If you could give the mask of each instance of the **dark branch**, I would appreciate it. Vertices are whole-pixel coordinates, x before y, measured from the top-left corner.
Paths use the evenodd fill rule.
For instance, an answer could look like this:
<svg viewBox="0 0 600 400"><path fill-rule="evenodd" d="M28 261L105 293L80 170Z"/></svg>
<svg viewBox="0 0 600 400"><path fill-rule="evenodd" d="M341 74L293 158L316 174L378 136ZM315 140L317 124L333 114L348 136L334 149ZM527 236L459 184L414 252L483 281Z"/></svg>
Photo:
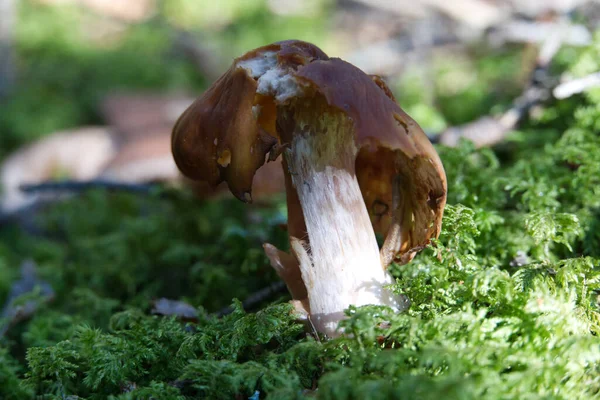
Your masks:
<svg viewBox="0 0 600 400"><path fill-rule="evenodd" d="M242 303L243 308L246 310L251 309L255 307L266 300L270 299L276 295L284 293L286 289L286 284L282 281L278 281L252 294L245 299ZM233 312L233 308L229 306L218 311L215 315L221 317L229 314Z"/></svg>
<svg viewBox="0 0 600 400"><path fill-rule="evenodd" d="M94 189L102 189L118 191L124 191L143 194L149 193L159 185L154 184L150 184L130 183L99 179L94 180L84 181L51 181L34 184L25 184L20 186L20 190L27 193L52 192L79 192Z"/></svg>

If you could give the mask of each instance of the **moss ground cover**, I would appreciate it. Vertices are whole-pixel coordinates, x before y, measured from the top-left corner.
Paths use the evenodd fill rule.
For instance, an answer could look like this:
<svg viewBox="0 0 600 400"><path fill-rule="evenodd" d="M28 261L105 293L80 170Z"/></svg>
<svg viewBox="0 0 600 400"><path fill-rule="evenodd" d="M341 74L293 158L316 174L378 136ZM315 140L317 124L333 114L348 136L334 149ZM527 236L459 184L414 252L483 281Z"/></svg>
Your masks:
<svg viewBox="0 0 600 400"><path fill-rule="evenodd" d="M547 105L542 115L527 121L508 140L493 149L476 149L466 141L456 148L438 148L448 175L449 198L441 237L406 266L393 265L394 290L411 298L411 308L400 315L382 307L350 308L343 324L349 336L321 342L295 321L284 294L245 311L238 300L278 280L261 251L265 240L286 249L285 208L282 199L250 208L234 200L201 201L184 191L160 190L146 196L95 191L77 195L42 212L29 231L8 224L0 228L0 301L4 301L19 276L19 265L27 258L35 261L39 278L53 287L53 301L42 301L32 317L11 326L0 340L0 399L247 399L389 399L600 399L600 130L600 89L591 89L587 94ZM578 76L599 70L598 41L579 55L567 50L559 55L558 65ZM198 309L198 318L192 322L152 313L152 301L163 297L184 301ZM215 313L232 303L233 312L220 318ZM464 101L467 116L479 105ZM35 291L24 295L23 302L41 295ZM449 97L445 109L454 109Z"/></svg>

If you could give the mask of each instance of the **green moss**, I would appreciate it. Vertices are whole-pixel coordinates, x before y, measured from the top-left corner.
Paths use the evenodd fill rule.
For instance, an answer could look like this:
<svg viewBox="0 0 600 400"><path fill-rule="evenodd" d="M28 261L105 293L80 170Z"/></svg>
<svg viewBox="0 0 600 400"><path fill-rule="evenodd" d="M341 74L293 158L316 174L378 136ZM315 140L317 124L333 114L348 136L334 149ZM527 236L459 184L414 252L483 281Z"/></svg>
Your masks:
<svg viewBox="0 0 600 400"><path fill-rule="evenodd" d="M441 237L407 265L390 267L396 280L391 289L410 298L411 309L399 315L384 307L351 307L342 325L350 335L323 343L306 333L305 327L294 320L286 295L257 306L251 313L243 310L238 300L278 280L260 247L266 241L286 249L284 201L275 198L271 204L247 206L234 200L201 201L185 191L160 190L146 196L96 191L81 194L49 207L36 222L35 235L5 224L0 231L0 300L4 303L24 259L35 259L39 278L51 285L56 295L51 302L40 301L32 316L14 324L0 340L0 398L173 399L213 398L334 399L584 399L600 397L599 295L600 291L600 175L599 98L592 92L548 106L541 118L525 122L517 134L497 148L478 150L465 141L457 148L438 148L448 176L449 195ZM463 121L481 114L488 104L501 104L513 95L511 87L497 99L489 98L494 86L516 74L513 53L496 55L471 67L479 74L460 92L439 97L441 111L429 112L431 126ZM69 68L56 72L63 61L83 55L77 38L61 33L64 26L31 26L20 27L30 31L20 49L45 59L39 70L59 76L56 82L69 82ZM88 94L103 86L124 85L136 75L140 87L167 86L182 79L175 71L142 71L134 65L125 74L98 73L99 81L80 90ZM143 63L156 56L140 39L149 34L160 48L166 42L140 27L121 48L102 53L108 63ZM152 313L152 300L164 297L185 301L197 308L199 319L186 322ZM560 63L579 75L600 69L597 44L569 59ZM266 38L272 28L260 27L263 2L253 2L244 10L231 6L242 23L255 26L257 35L247 39ZM57 96L56 105L66 104L77 91L81 76L68 85L39 95ZM56 115L61 125L89 118L84 106ZM42 50L48 31L54 32L63 45ZM91 72L99 67L97 53L82 57ZM233 313L218 319L214 313L233 303ZM75 21L76 11L64 9L62 18ZM40 297L36 292L20 296L20 302ZM435 85L437 91L446 90L447 76ZM17 133L25 130L17 121L9 121ZM226 33L235 36L237 27L230 27ZM136 47L140 53L125 54Z"/></svg>
<svg viewBox="0 0 600 400"><path fill-rule="evenodd" d="M450 196L441 237L408 265L391 267L397 281L393 289L408 296L413 304L407 313L395 314L384 307L350 308L343 326L351 335L324 343L306 337L303 327L294 321L288 304L272 305L254 314L246 314L236 302L233 313L220 319L205 313L226 305L232 297L242 297L276 279L258 248L265 239L285 246L285 235L277 226L283 217L271 208L251 210L254 226L249 224L246 206L233 202L200 202L184 194L163 193L151 198L93 192L56 206L42 225L53 239L22 239L23 251L36 253L40 274L54 286L58 298L12 332L13 350L28 349L25 367L12 360L8 379L22 390L54 397L74 394L88 398L146 398L153 395L168 398L246 398L254 395L291 399L312 396L327 399L388 398L431 399L442 398L591 398L600 394L600 351L596 337L600 328L597 294L600 290L600 270L594 251L588 251L597 224L595 187L573 181L593 182L600 146L591 135L586 141L572 133L574 129L586 129L585 121L563 134L560 140L541 148L529 148L537 163L522 159L503 161L492 150L475 150L468 142L456 149L439 149L449 175ZM151 316L149 300L161 296L179 297L202 307L199 322L185 324L169 317ZM528 255L527 262L511 263L520 251ZM573 169L564 160L580 165Z"/></svg>

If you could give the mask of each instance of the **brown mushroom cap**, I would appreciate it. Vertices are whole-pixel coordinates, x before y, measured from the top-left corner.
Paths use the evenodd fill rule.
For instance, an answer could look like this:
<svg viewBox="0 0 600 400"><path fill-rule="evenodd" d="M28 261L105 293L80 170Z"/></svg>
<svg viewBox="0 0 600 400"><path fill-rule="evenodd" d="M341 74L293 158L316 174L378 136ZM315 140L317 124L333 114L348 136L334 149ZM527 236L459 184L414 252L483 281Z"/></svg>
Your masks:
<svg viewBox="0 0 600 400"><path fill-rule="evenodd" d="M278 142L275 130L275 108L272 99L262 98L262 105L270 108L271 112L262 112L258 119L254 116L252 107L261 103L261 96L257 94L257 82L246 69L239 67L240 62L256 58L267 52L277 52L278 62L292 68L308 63L314 59L327 58L325 54L315 46L302 41L286 41L265 46L254 50L235 60L229 70L222 76L199 98L183 113L173 128L172 141L172 150L175 161L180 170L189 178L209 182L212 186L226 181L232 193L241 200L247 202L251 201L252 180L256 170L264 164L266 156Z"/></svg>
<svg viewBox="0 0 600 400"><path fill-rule="evenodd" d="M181 171L190 178L207 181L214 185L226 180L233 194L245 202L251 199L252 178L269 153L271 158L277 154L281 139L276 126L278 107L293 107L296 102L314 101L316 116L323 98L328 106L345 114L354 124L355 145L359 150L355 163L356 175L376 233L388 234L396 226L396 232L386 245L392 250L397 261L408 262L433 237L438 237L446 196L446 178L442 164L435 150L422 130L397 104L391 92L380 77L368 75L352 65L337 58L330 58L314 45L299 41L285 41L256 49L235 60L231 68L180 117L173 130L172 147L174 158ZM277 66L293 78L299 89L297 96L280 98L269 93L258 93L258 78L241 65L247 60L256 60L276 52Z"/></svg>
<svg viewBox="0 0 600 400"><path fill-rule="evenodd" d="M265 156L278 141L264 131L256 122L252 112L252 108L257 84L243 69L236 68L235 64L197 100L185 111L174 126L172 137L172 150L176 164L185 175L192 179L206 181L213 185L226 181L233 194L243 201L250 202L252 179L257 169L264 164Z"/></svg>

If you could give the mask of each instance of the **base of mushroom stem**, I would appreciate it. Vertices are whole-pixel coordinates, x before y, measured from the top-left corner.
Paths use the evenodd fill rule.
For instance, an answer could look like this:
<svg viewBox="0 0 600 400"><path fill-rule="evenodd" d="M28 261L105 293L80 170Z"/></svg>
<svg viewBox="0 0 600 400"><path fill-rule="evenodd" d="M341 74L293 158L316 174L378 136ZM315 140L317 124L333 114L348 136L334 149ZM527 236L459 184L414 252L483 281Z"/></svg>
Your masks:
<svg viewBox="0 0 600 400"><path fill-rule="evenodd" d="M322 314L311 314L307 291L300 276L300 266L296 258L286 253L267 243L263 245L266 255L274 269L287 286L290 293L294 299L289 302L294 308L293 312L297 320L305 325L307 331L315 333L329 333L333 337L344 332L337 329L338 322L346 318L345 310L332 313L328 315ZM404 311L409 308L410 302L406 296L402 295L396 295L393 309L399 312ZM316 326L323 327L329 327L328 332L321 330L317 330Z"/></svg>
<svg viewBox="0 0 600 400"><path fill-rule="evenodd" d="M343 320L347 318L345 312L337 312L331 315L326 316L322 315L311 315L308 309L309 308L307 298L303 301L297 300L291 300L289 303L294 307L293 314L297 321L303 324L306 331L316 335L324 332L319 332L316 327L316 325L328 325L323 322L326 321L335 321L336 325ZM405 295L400 295L399 298L402 304L400 308L395 311L399 312L406 311L410 306L410 301ZM328 333L324 333L326 338L334 338L344 334L343 328L338 328ZM379 324L380 328L389 325L390 322L384 321Z"/></svg>

